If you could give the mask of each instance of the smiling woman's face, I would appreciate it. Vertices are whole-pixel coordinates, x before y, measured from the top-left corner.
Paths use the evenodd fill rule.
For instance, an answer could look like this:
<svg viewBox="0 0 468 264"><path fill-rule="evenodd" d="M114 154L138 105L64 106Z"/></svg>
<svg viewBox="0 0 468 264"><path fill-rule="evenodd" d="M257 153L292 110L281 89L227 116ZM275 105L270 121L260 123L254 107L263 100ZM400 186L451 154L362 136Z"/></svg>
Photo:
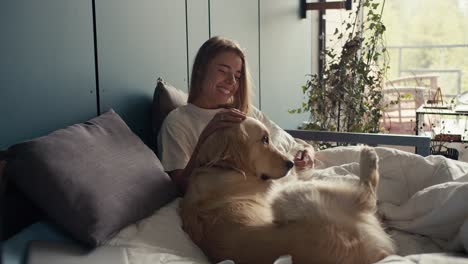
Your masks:
<svg viewBox="0 0 468 264"><path fill-rule="evenodd" d="M237 91L239 87L239 82L241 77L242 67L242 61L240 57L233 52L223 52L216 56L207 66L205 76L202 83L202 90L200 95L194 103L196 105L202 108L213 109L225 104L229 103L231 98Z"/></svg>

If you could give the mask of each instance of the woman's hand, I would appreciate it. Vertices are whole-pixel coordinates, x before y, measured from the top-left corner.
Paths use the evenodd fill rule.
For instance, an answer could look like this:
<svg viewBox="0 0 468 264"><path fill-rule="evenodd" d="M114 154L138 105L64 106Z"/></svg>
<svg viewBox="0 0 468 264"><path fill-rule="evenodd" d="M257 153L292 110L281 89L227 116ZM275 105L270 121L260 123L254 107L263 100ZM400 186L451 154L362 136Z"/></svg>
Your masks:
<svg viewBox="0 0 468 264"><path fill-rule="evenodd" d="M237 109L233 108L228 108L230 109L225 109L221 110L215 115L202 132L197 143L200 144L210 135L216 130L220 128L224 128L232 126L239 123L246 119L246 114Z"/></svg>
<svg viewBox="0 0 468 264"><path fill-rule="evenodd" d="M314 167L314 155L309 153L307 150L299 150L296 154L294 158L294 164L295 166L298 170L309 169Z"/></svg>

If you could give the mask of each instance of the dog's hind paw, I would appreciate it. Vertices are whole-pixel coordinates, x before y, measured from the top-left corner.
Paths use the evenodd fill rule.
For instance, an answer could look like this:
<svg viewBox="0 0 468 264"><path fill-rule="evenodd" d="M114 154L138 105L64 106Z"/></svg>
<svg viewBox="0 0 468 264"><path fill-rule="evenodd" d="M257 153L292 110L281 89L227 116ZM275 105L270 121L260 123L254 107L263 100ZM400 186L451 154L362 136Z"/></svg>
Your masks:
<svg viewBox="0 0 468 264"><path fill-rule="evenodd" d="M377 166L378 158L377 154L374 148L368 147L364 147L361 152L360 156L360 160L361 164L366 164L369 166Z"/></svg>
<svg viewBox="0 0 468 264"><path fill-rule="evenodd" d="M374 148L366 147L364 147L361 152L360 157L360 178L362 182L369 182L374 186L376 186L378 182L378 157L376 152Z"/></svg>

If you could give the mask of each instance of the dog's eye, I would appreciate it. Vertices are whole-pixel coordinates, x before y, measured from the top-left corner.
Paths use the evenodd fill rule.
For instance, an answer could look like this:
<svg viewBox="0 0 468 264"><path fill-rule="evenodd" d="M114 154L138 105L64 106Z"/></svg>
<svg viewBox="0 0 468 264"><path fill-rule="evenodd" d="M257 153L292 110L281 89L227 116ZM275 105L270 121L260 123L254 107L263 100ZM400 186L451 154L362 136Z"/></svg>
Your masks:
<svg viewBox="0 0 468 264"><path fill-rule="evenodd" d="M263 136L262 139L262 143L265 144L269 144L269 137L267 136Z"/></svg>

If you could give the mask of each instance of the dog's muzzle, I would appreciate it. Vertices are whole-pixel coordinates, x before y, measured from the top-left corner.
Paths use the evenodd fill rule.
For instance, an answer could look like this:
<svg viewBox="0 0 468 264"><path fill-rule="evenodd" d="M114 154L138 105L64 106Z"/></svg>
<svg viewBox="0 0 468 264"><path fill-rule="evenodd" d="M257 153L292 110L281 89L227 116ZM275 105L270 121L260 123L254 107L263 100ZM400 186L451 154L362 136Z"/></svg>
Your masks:
<svg viewBox="0 0 468 264"><path fill-rule="evenodd" d="M284 165L286 169L284 175L283 175L280 177L279 178L280 178L286 175L289 170L294 166L294 162L290 160L286 160L285 162L284 160ZM262 174L261 177L262 180L268 180L273 178L277 178L278 177L272 177L268 175L264 174Z"/></svg>

